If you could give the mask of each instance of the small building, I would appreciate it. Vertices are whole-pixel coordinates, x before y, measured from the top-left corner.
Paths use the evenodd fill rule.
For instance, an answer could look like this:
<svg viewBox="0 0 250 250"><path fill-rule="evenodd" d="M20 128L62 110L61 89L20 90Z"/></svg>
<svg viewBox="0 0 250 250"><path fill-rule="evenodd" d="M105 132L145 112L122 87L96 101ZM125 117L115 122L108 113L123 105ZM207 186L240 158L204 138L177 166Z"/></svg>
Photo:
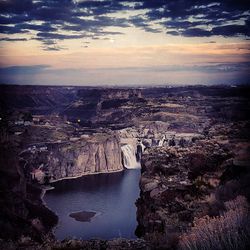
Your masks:
<svg viewBox="0 0 250 250"><path fill-rule="evenodd" d="M24 125L24 120L17 120L13 123L16 125Z"/></svg>
<svg viewBox="0 0 250 250"><path fill-rule="evenodd" d="M47 146L41 146L39 149L40 153L41 152L47 151Z"/></svg>

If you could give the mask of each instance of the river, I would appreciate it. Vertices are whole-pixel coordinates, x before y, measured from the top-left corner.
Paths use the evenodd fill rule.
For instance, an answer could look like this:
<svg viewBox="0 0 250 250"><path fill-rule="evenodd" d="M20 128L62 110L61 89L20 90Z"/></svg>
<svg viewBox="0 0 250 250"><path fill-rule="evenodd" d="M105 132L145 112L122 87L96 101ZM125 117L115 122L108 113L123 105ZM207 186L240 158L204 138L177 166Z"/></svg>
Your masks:
<svg viewBox="0 0 250 250"><path fill-rule="evenodd" d="M52 184L56 188L45 193L44 201L49 208L59 216L59 224L54 228L54 233L57 239L61 240L71 236L80 239L90 239L94 238L109 239L120 237L132 239L136 237L134 233L137 225L136 216L136 209L135 202L139 196L139 189L140 169L132 169L110 174L102 174L86 176L75 179L63 180ZM92 217L90 222L82 221L78 221L68 215L72 213L81 211L96 212L96 216Z"/></svg>

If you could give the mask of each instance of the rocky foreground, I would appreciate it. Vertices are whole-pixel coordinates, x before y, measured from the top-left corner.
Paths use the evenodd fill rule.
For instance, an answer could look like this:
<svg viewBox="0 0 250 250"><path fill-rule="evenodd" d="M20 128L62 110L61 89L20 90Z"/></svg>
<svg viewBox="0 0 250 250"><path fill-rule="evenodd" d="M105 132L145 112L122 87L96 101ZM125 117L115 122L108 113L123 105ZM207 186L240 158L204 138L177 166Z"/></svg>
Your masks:
<svg viewBox="0 0 250 250"><path fill-rule="evenodd" d="M141 193L137 205L137 216L138 222L137 235L149 242L156 248L165 249L250 249L250 212L249 208L250 190L250 169L249 165L250 159L250 144L241 138L236 138L232 133L240 132L241 127L234 126L234 131L227 127L222 140L218 139L217 135L212 135L212 128L205 139L199 140L189 147L162 147L152 148L145 152L142 162L142 176L140 182Z"/></svg>
<svg viewBox="0 0 250 250"><path fill-rule="evenodd" d="M87 250L104 250L102 249L109 250L142 250L146 249L149 250L153 248L143 240L140 239L136 240L120 239L108 240L110 241L104 240L90 240L86 241L71 239L61 241L49 240L45 240L43 244L35 242L29 238L22 238L19 242L15 242L11 241L7 242L5 241L0 241L1 249L8 249L12 250L16 249L31 250L64 250L69 249L74 250L78 249Z"/></svg>

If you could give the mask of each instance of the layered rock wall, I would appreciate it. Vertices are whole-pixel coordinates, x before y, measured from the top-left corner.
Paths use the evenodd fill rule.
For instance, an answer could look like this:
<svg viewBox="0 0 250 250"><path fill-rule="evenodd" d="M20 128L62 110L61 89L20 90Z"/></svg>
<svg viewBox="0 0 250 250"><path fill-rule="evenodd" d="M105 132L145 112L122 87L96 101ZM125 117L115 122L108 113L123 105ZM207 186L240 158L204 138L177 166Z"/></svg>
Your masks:
<svg viewBox="0 0 250 250"><path fill-rule="evenodd" d="M79 140L65 143L59 143L47 144L47 151L43 152L37 152L28 156L29 168L33 168L38 169L38 168L48 175L51 181L55 181L64 178L72 178L84 175L98 173L108 173L123 170L121 155L121 148L119 138L114 135L109 135L97 134L88 139L84 138Z"/></svg>

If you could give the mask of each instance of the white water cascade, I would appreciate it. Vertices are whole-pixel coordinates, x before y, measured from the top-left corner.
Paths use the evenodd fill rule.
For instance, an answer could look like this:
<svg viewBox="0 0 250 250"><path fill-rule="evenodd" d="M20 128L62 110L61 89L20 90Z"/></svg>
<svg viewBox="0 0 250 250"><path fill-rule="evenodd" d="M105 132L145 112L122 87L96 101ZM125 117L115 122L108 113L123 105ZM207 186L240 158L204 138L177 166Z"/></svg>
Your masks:
<svg viewBox="0 0 250 250"><path fill-rule="evenodd" d="M137 148L132 145L128 144L121 146L121 149L123 157L123 163L125 168L129 169L133 169L140 168L141 166L140 161L137 161L136 156L136 152Z"/></svg>
<svg viewBox="0 0 250 250"><path fill-rule="evenodd" d="M164 143L165 139L165 136L163 136L159 141L158 146L162 147Z"/></svg>

